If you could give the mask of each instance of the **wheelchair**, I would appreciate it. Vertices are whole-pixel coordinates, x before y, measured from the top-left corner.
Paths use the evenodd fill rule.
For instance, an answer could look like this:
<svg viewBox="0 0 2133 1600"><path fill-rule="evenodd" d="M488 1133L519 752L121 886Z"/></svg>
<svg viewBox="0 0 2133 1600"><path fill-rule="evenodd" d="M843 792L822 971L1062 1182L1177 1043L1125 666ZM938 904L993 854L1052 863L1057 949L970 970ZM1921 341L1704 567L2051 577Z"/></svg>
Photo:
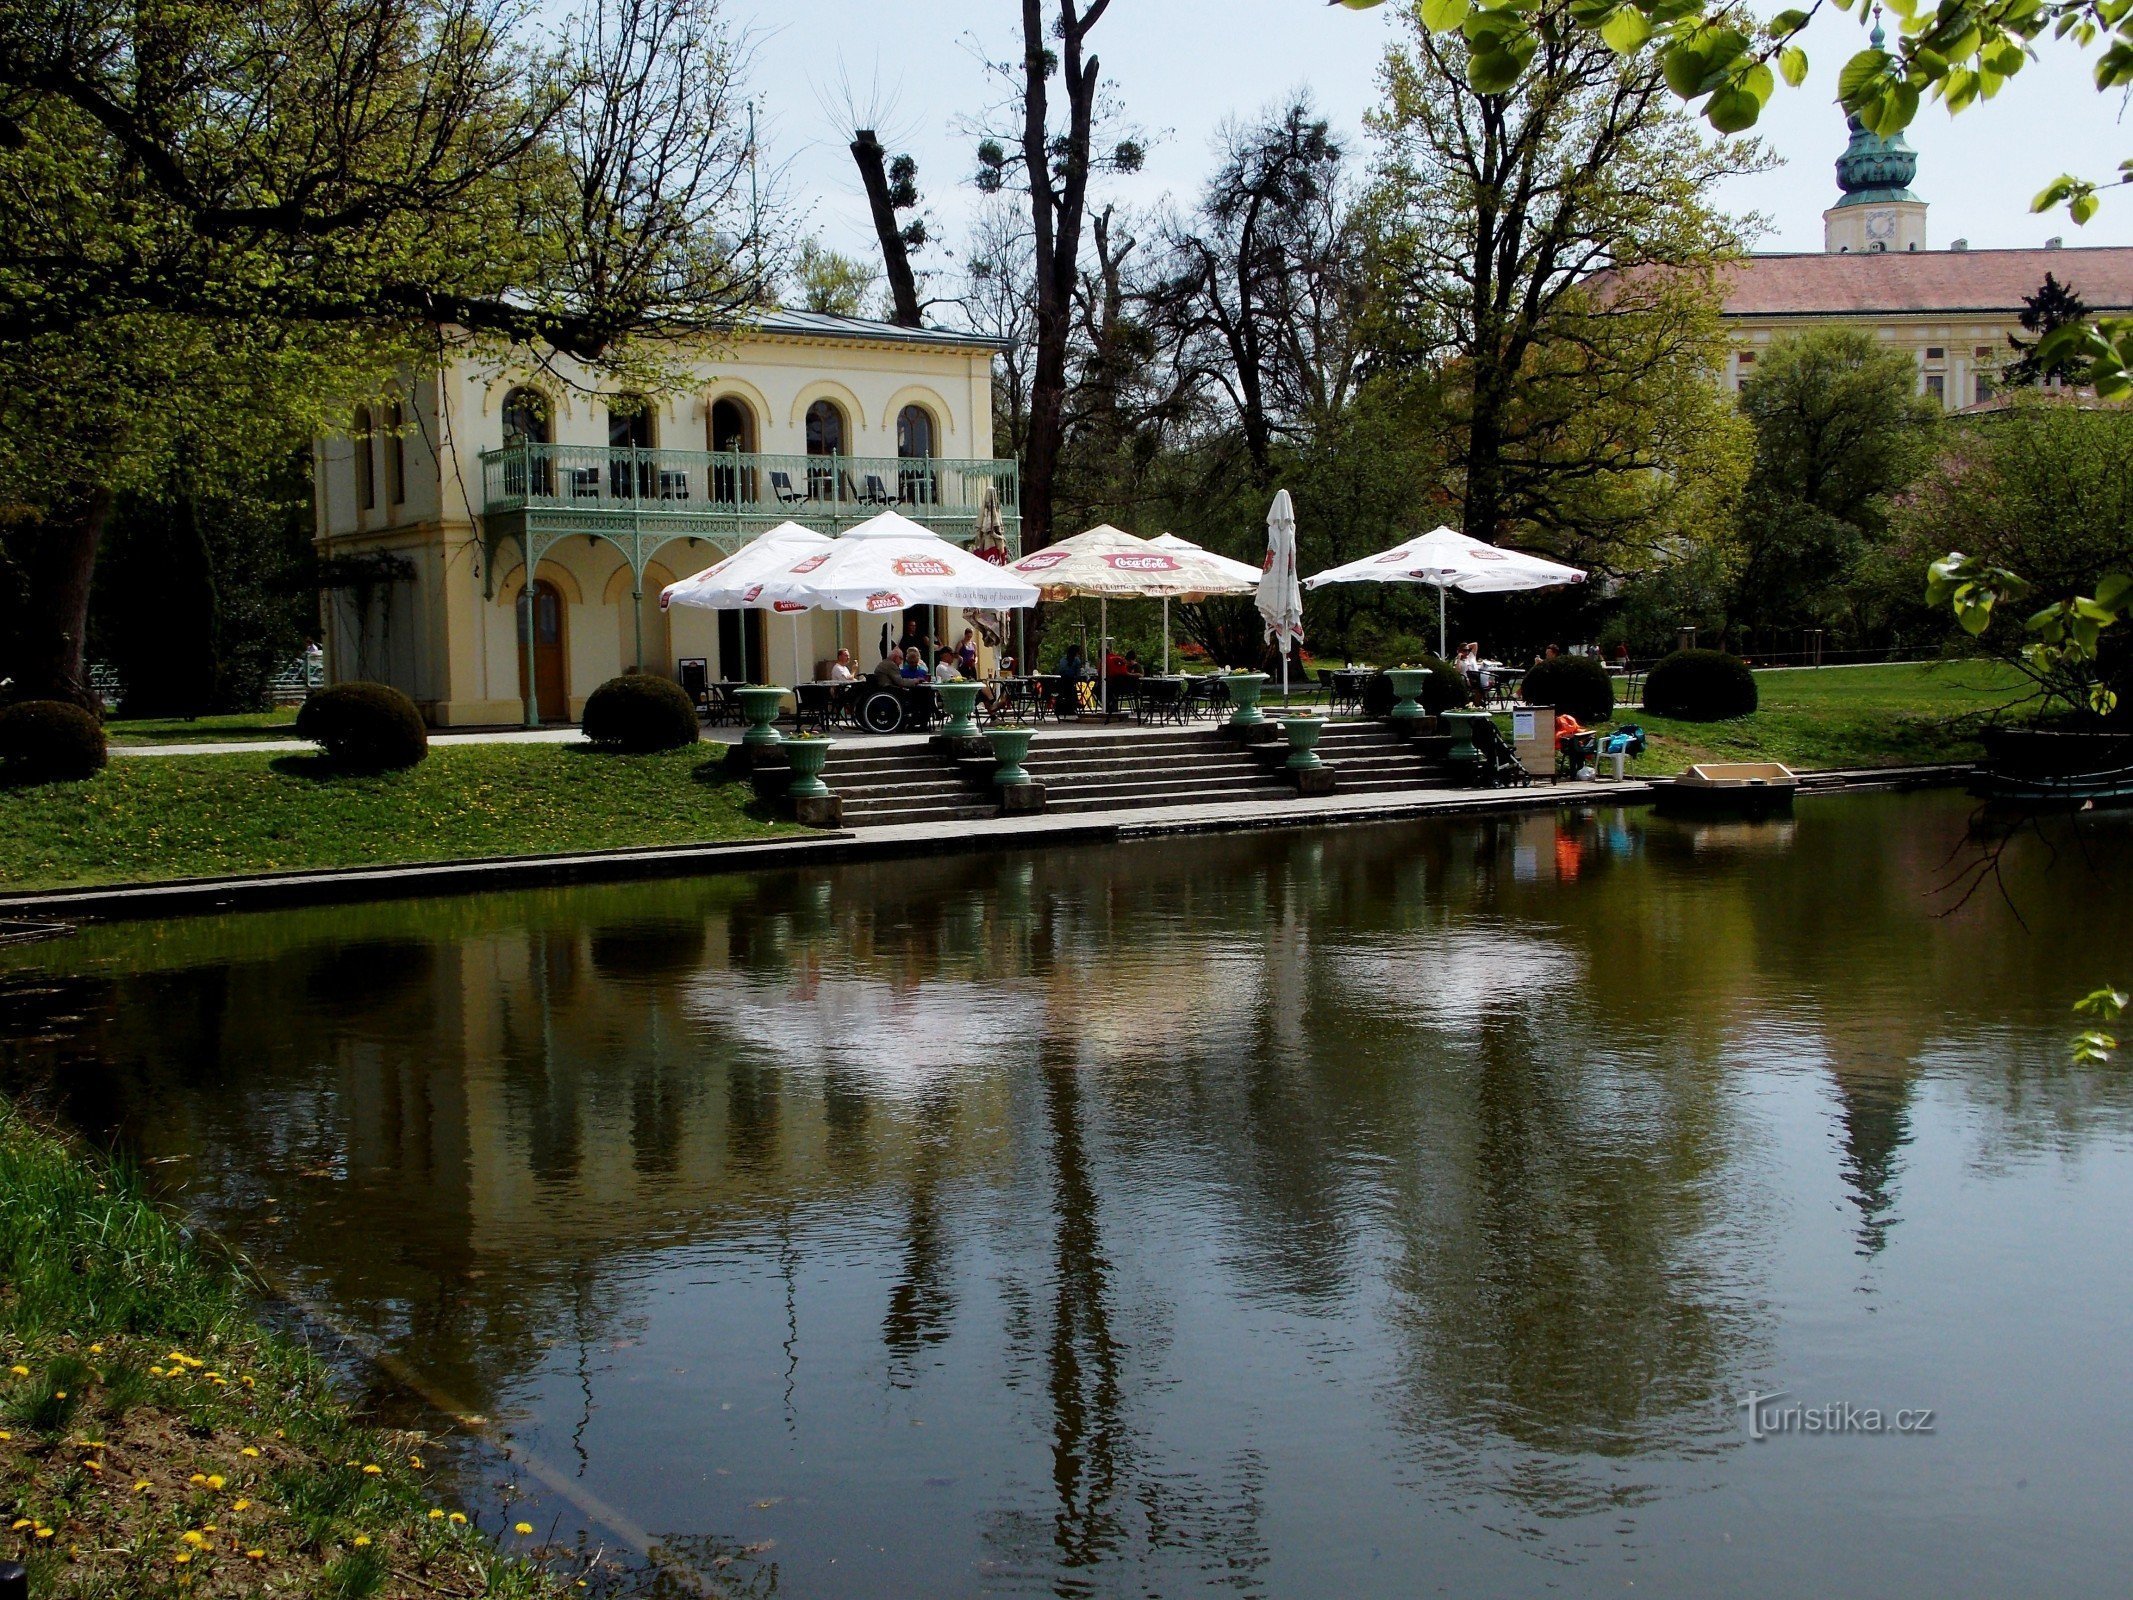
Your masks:
<svg viewBox="0 0 2133 1600"><path fill-rule="evenodd" d="M932 726L937 719L938 699L930 685L921 684L893 687L871 683L859 695L856 716L859 726L871 732L885 734L908 730L923 730Z"/></svg>

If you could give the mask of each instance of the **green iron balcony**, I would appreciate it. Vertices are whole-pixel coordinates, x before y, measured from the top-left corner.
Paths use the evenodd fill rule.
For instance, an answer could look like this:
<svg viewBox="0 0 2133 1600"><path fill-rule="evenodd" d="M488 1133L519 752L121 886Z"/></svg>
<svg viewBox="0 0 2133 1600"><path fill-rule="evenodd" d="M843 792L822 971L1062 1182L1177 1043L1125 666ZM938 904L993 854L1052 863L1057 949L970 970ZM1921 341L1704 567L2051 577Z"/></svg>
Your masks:
<svg viewBox="0 0 2133 1600"><path fill-rule="evenodd" d="M1019 479L1012 460L782 455L567 445L514 444L482 454L485 515L503 522L522 522L525 531L556 534L629 532L677 537L749 535L787 519L831 534L892 508L963 544L971 543L987 488L995 492L1008 548L1019 546Z"/></svg>

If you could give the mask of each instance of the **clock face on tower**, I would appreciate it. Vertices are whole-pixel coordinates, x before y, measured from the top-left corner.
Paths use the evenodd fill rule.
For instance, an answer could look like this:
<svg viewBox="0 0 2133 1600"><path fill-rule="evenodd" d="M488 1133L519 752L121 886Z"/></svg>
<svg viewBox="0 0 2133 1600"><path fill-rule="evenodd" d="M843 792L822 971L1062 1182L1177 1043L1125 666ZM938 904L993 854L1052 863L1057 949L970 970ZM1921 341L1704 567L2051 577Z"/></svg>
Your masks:
<svg viewBox="0 0 2133 1600"><path fill-rule="evenodd" d="M1885 243L1893 239L1896 229L1896 217L1894 212L1889 210L1870 210L1865 217L1865 232L1868 239L1878 243Z"/></svg>

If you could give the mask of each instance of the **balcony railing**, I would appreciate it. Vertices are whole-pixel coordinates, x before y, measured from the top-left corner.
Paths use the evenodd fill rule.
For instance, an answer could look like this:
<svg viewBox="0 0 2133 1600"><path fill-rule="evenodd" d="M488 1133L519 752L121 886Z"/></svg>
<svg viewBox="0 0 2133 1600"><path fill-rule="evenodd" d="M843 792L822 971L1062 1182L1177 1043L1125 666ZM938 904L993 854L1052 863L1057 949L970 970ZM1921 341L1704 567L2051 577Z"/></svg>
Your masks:
<svg viewBox="0 0 2133 1600"><path fill-rule="evenodd" d="M835 527L851 525L887 508L968 535L988 487L995 489L1004 524L1019 523L1018 473L1012 460L781 455L587 446L518 444L483 453L484 501L488 514L524 512L550 525L615 518L747 522L789 520Z"/></svg>

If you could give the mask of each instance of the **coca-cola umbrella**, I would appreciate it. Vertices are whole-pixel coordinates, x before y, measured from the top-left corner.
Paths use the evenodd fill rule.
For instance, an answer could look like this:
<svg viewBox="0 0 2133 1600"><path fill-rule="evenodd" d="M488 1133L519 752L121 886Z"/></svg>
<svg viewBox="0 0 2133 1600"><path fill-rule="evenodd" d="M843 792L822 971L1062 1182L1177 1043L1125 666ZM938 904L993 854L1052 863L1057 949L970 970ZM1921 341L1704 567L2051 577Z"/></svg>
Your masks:
<svg viewBox="0 0 2133 1600"><path fill-rule="evenodd" d="M709 610L764 609L787 615L792 619L792 643L796 682L800 671L799 614L812 608L799 603L780 603L763 596L764 579L785 573L794 563L831 548L832 539L789 520L770 529L714 564L661 590L659 602L662 611L676 604Z"/></svg>
<svg viewBox="0 0 2133 1600"><path fill-rule="evenodd" d="M1245 593L1257 582L1223 570L1217 558L1204 551L1168 549L1106 524L1060 541L1010 564L1007 570L1040 584L1046 600L1089 595L1100 599L1100 678L1107 708L1108 598L1200 598L1215 593Z"/></svg>
<svg viewBox="0 0 2133 1600"><path fill-rule="evenodd" d="M1188 553L1212 563L1216 570L1228 574L1239 586L1232 592L1240 594L1256 590L1262 570L1247 563L1212 552L1171 532L1165 532L1148 541L1153 548L1174 553ZM1164 654L1163 665L1166 674L1169 668L1170 644L1169 597L1165 596L1163 603Z"/></svg>

